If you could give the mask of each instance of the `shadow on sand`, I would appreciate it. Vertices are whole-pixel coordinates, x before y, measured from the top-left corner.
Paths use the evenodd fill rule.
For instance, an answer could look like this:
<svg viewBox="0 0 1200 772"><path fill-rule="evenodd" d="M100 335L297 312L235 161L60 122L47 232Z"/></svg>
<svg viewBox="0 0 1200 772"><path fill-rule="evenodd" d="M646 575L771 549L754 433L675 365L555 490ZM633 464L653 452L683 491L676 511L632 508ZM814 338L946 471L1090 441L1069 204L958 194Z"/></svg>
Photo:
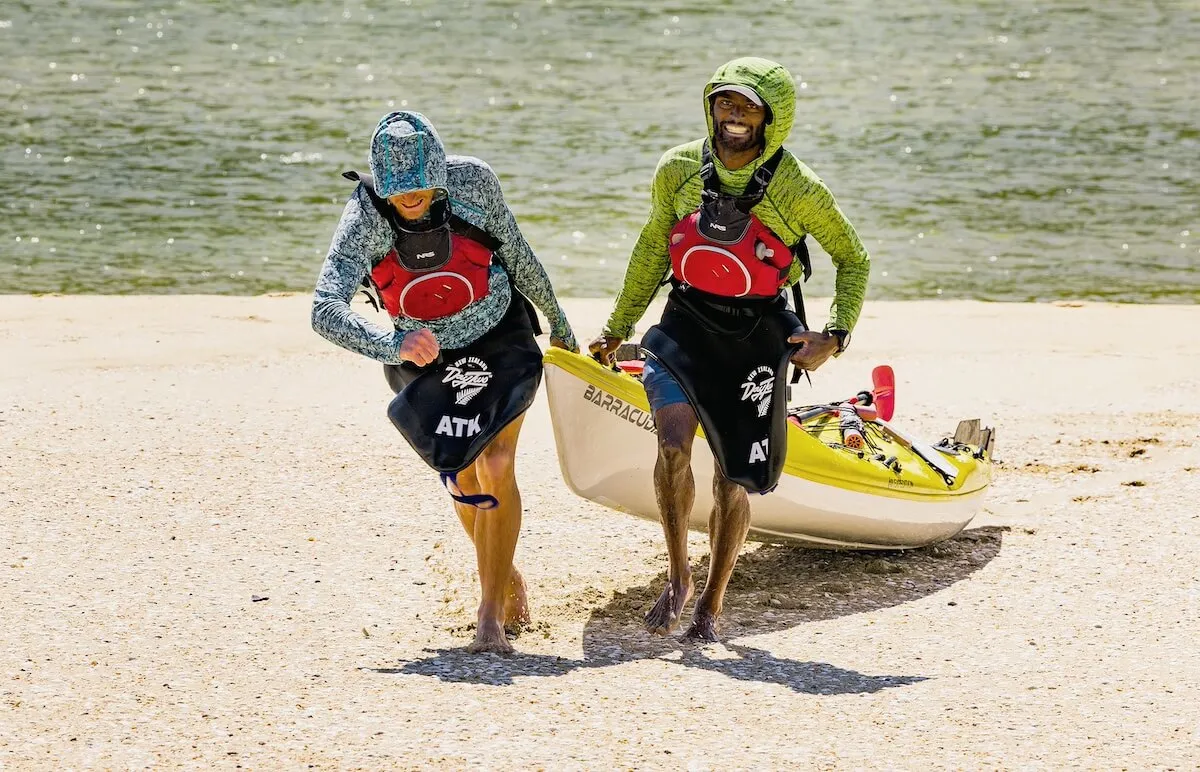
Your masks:
<svg viewBox="0 0 1200 772"><path fill-rule="evenodd" d="M986 527L965 531L952 540L918 550L886 552L826 552L767 544L741 557L728 590L720 633L724 644L699 644L672 637L649 636L641 626L642 615L654 604L665 582L665 573L650 583L617 593L606 605L591 612L583 630L583 659L519 653L509 657L467 654L464 649L427 650L430 655L393 668L372 668L377 673L427 675L446 681L507 685L515 678L559 676L579 669L605 667L652 658L720 673L734 679L779 684L806 694L868 693L927 680L921 675L867 675L818 662L802 662L778 658L767 651L737 644L739 637L781 631L807 623L878 610L925 597L964 579L990 562L1001 550L1004 528ZM698 592L702 588L707 571L707 557L693 570ZM681 629L686 628L691 609L689 604Z"/></svg>

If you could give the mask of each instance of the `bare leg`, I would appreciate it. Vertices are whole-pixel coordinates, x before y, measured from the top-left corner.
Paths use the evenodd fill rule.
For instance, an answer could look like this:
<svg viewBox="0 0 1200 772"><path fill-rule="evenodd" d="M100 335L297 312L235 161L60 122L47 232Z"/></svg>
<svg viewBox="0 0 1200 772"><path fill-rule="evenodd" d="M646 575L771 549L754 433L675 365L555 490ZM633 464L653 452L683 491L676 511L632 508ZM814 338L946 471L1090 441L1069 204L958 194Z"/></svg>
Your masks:
<svg viewBox="0 0 1200 772"><path fill-rule="evenodd" d="M713 485L714 505L709 519L710 555L710 567L705 587L697 602L692 622L684 637L710 641L718 641L716 631L725 592L740 550L746 539L750 522L750 511L748 497L744 488L728 480L716 467Z"/></svg>
<svg viewBox="0 0 1200 772"><path fill-rule="evenodd" d="M658 433L658 456L654 473L655 488L669 559L668 583L656 603L645 617L646 629L653 634L666 635L678 626L684 607L694 592L687 552L687 527L695 496L694 480L691 468L691 449L699 421L692 407L685 402L666 406L655 412L654 418Z"/></svg>
<svg viewBox="0 0 1200 772"><path fill-rule="evenodd" d="M511 653L513 648L506 638L504 629L506 598L513 576L513 560L521 523L522 507L514 471L516 445L523 417L517 418L502 430L481 454L472 467L480 490L493 496L500 502L495 508L475 513L471 535L476 549L478 570L481 588L481 602L478 610L476 638L467 649L473 653L484 652Z"/></svg>
<svg viewBox="0 0 1200 772"><path fill-rule="evenodd" d="M526 584L518 569L513 566L506 592L504 613L504 626L508 632L517 633L531 622L527 603ZM475 537L476 517L481 511L473 506L455 502L454 506L465 531L474 545ZM464 492L473 494L489 493L480 486L476 472L475 464L460 472L457 476L458 484Z"/></svg>

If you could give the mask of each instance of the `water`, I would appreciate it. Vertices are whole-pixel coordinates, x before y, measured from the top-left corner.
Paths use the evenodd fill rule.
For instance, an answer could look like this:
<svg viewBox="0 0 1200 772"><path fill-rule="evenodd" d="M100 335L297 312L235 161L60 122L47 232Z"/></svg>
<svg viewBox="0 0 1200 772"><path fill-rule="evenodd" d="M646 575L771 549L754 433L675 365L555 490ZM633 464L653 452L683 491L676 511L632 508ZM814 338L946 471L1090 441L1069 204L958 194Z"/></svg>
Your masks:
<svg viewBox="0 0 1200 772"><path fill-rule="evenodd" d="M345 3L98 0L9 0L0 14L0 292L249 293L310 290L350 187L338 172L363 165L370 133L381 114L404 106L432 118L451 151L481 156L496 168L523 229L564 295L612 295L646 212L648 185L656 160L667 147L702 135L701 87L718 64L737 55L758 54L784 62L800 82L798 117L789 146L826 180L873 253L872 298L970 297L999 300L1071 298L1190 302L1200 299L1200 11L1194 0L1106 3L1005 1L673 2L554 0L394 0ZM812 292L829 293L834 270L818 249Z"/></svg>

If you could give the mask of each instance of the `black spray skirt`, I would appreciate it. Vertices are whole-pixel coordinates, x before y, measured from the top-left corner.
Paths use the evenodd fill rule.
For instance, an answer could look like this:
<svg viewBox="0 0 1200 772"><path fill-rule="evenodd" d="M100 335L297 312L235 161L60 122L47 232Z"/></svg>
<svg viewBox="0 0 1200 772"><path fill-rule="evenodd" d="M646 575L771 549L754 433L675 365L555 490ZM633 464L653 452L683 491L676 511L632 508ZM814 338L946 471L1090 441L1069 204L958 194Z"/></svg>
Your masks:
<svg viewBox="0 0 1200 772"><path fill-rule="evenodd" d="M725 477L752 492L765 493L777 486L786 455L786 379L789 357L794 348L786 339L803 325L781 297L743 300L718 297L683 286L672 289L661 321L646 332L640 345L667 369L678 382L698 416L714 456Z"/></svg>
<svg viewBox="0 0 1200 772"><path fill-rule="evenodd" d="M451 476L469 466L496 435L531 406L542 377L542 353L535 339L532 312L526 300L516 292L501 322L476 341L459 349L442 349L438 362L422 368L407 362L397 365L385 365L385 378L396 393L387 410L390 420L424 461L437 472Z"/></svg>

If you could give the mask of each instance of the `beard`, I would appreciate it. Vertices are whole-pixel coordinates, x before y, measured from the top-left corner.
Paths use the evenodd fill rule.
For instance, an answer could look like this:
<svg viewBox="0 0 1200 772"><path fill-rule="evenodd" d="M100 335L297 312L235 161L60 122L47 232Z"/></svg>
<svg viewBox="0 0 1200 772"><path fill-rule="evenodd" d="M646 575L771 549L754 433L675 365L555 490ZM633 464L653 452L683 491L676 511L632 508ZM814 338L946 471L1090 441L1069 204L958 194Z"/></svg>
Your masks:
<svg viewBox="0 0 1200 772"><path fill-rule="evenodd" d="M730 125L745 126L745 124L736 123L732 121L727 121L718 125L714 133L716 144L722 149L729 152L743 152L763 144L765 133L765 122L755 130L747 134L739 136L734 136L726 133L725 127Z"/></svg>

